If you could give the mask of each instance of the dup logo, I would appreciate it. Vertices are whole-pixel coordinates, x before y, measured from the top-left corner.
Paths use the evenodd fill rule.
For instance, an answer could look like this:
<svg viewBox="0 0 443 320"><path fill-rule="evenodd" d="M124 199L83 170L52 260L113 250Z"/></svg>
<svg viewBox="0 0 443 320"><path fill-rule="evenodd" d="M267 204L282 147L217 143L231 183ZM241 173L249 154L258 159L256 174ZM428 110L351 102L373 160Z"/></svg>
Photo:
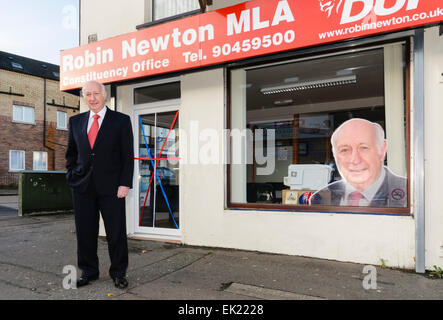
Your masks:
<svg viewBox="0 0 443 320"><path fill-rule="evenodd" d="M340 7L343 1L344 0L317 0L319 1L320 9L323 12L327 13L329 19L333 10L335 9L335 11L338 15Z"/></svg>
<svg viewBox="0 0 443 320"><path fill-rule="evenodd" d="M371 13L376 16L385 16L393 14L403 9L407 11L417 9L420 0L395 0L394 2L391 0L386 4L387 0L318 0L321 11L326 13L329 19L334 11L339 16L341 10L341 17L340 24L344 24L358 21L366 17Z"/></svg>

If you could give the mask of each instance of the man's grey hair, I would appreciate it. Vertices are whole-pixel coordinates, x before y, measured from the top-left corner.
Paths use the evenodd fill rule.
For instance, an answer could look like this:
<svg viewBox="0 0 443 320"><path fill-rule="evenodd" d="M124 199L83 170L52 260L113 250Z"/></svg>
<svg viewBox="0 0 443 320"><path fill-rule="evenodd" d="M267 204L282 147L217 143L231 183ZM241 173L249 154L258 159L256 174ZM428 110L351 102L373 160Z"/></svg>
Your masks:
<svg viewBox="0 0 443 320"><path fill-rule="evenodd" d="M105 95L106 91L106 89L104 85L98 82L94 81L90 81L86 82L83 86L81 90L81 94L84 99L85 95L84 97L84 91L86 86L91 83L95 83L99 85L101 87L102 95L103 96Z"/></svg>
<svg viewBox="0 0 443 320"><path fill-rule="evenodd" d="M352 121L363 121L372 125L374 129L376 137L376 146L377 144L379 154L381 154L383 146L386 140L385 139L385 133L383 128L377 123L369 121L365 119L358 118L354 118L349 120L348 120L341 124L334 132L331 137L331 142L333 154L335 155L335 141L339 132L343 126Z"/></svg>

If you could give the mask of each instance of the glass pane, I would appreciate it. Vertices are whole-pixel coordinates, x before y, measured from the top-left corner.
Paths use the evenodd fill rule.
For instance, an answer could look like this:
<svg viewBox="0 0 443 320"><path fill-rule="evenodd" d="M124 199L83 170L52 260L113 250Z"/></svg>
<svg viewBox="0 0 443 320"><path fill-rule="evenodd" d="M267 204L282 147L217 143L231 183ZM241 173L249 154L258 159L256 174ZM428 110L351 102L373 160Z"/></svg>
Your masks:
<svg viewBox="0 0 443 320"><path fill-rule="evenodd" d="M389 207L407 207L406 180L406 157L405 48L401 43L383 48L289 63L231 71L231 203L256 203L302 205L314 204L319 205ZM337 149L345 144L349 147L350 157L340 157ZM357 190L363 197L354 202L348 196ZM349 119L355 119L342 127L334 137L332 150L332 134ZM385 75L389 75L391 80L385 83ZM385 136L387 151L383 148ZM240 134L232 134L237 130Z"/></svg>
<svg viewBox="0 0 443 320"><path fill-rule="evenodd" d="M64 112L57 111L57 124L58 128L65 128L67 127L66 122L67 114Z"/></svg>
<svg viewBox="0 0 443 320"><path fill-rule="evenodd" d="M11 62L12 67L18 69L23 69L23 66L19 63L15 62Z"/></svg>
<svg viewBox="0 0 443 320"><path fill-rule="evenodd" d="M33 163L33 169L36 170L47 170L47 153L45 152L33 152L33 158L34 156Z"/></svg>
<svg viewBox="0 0 443 320"><path fill-rule="evenodd" d="M179 164L177 159L179 155L178 143L179 143L178 131L179 125L178 120L177 111L145 115L141 116L143 125L143 129L139 129L140 136L139 157L152 160L139 160L140 214L140 226L149 227L179 229ZM157 159L161 158L166 160L153 161L153 158ZM174 121L174 126L170 129Z"/></svg>
<svg viewBox="0 0 443 320"><path fill-rule="evenodd" d="M180 82L173 82L171 83L162 84L160 85L150 86L134 89L134 104L139 104L155 102L160 101L180 98Z"/></svg>
<svg viewBox="0 0 443 320"><path fill-rule="evenodd" d="M23 108L23 117L24 115L23 121L26 122L30 123L34 123L34 108L24 107Z"/></svg>
<svg viewBox="0 0 443 320"><path fill-rule="evenodd" d="M153 16L153 20L157 20L168 17L191 11L196 10L200 8L198 0L153 0L153 7L154 11Z"/></svg>
<svg viewBox="0 0 443 320"><path fill-rule="evenodd" d="M154 192L152 187L153 181L151 182L151 186L149 186L151 179L151 175L153 172L153 168L152 161L148 160L138 160L139 170L139 225L146 227L153 227L154 205L154 198L153 194ZM142 128L139 122L139 158L152 158L153 150L155 150L155 114L151 114L147 115L140 115L143 126Z"/></svg>
<svg viewBox="0 0 443 320"><path fill-rule="evenodd" d="M163 228L179 228L179 183L178 179L179 175L179 168L178 161L173 159L179 157L178 142L179 142L178 131L179 126L177 112L176 111L157 114L156 140L155 157L158 158L171 159L159 161L157 168L158 177L160 180L159 182L156 175L156 219L155 226ZM174 121L173 129L171 128Z"/></svg>
<svg viewBox="0 0 443 320"><path fill-rule="evenodd" d="M11 170L23 170L24 168L24 152L22 151L11 151Z"/></svg>
<svg viewBox="0 0 443 320"><path fill-rule="evenodd" d="M13 106L13 120L16 121L23 121L23 108L20 106Z"/></svg>

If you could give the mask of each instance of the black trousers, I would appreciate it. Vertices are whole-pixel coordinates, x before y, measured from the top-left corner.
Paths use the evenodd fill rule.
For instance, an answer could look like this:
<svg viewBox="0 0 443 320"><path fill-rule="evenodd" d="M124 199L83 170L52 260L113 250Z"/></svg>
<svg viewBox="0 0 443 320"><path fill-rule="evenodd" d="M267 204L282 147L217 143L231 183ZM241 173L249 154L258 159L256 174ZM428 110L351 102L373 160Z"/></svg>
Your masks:
<svg viewBox="0 0 443 320"><path fill-rule="evenodd" d="M73 191L73 198L75 221L77 237L77 248L78 266L82 271L82 275L94 276L99 274L99 261L97 253L99 226L99 214L101 213L104 223L108 245L108 250L111 263L109 274L112 278L125 276L128 265L128 252L126 228L125 205L125 198L117 198L117 195L100 195L96 190L96 186L92 180L89 184L87 192L81 193Z"/></svg>

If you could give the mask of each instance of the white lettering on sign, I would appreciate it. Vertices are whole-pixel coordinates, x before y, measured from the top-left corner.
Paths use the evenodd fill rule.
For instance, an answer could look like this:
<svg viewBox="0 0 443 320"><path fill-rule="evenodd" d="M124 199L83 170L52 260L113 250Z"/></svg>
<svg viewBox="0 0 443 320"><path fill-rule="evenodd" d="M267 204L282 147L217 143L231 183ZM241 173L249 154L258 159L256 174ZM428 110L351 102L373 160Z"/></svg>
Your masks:
<svg viewBox="0 0 443 320"><path fill-rule="evenodd" d="M190 28L181 33L180 28L174 28L171 34L168 34L147 40L142 40L137 43L136 38L122 41L122 59L132 58L138 55L141 56L148 54L152 48L153 52L165 51L169 48L170 38L172 38L172 43L175 48L179 48L182 44L189 46L197 42L203 42L207 40L214 40L214 27L211 23L205 26L201 26L197 29Z"/></svg>
<svg viewBox="0 0 443 320"><path fill-rule="evenodd" d="M75 59L73 55L65 55L62 59L63 71L72 71L75 69L81 69L84 67L92 67L92 66L106 63L114 61L114 55L112 49L101 50L101 47L97 47L95 53L90 52L89 50L85 50L84 55L75 57Z"/></svg>
<svg viewBox="0 0 443 320"><path fill-rule="evenodd" d="M230 36L232 35L251 31L251 14L250 9L241 11L238 21L235 13L227 15L227 35ZM290 22L294 22L294 17L290 7L287 0L283 0L278 3L276 8L273 20L271 25L275 26L279 24L283 21ZM269 20L261 20L260 7L252 8L252 30L256 30L264 28L269 27Z"/></svg>
<svg viewBox="0 0 443 320"><path fill-rule="evenodd" d="M266 1L262 0L253 0L245 3L203 14L197 17L190 17L104 40L61 52L60 81L61 90L78 89L85 81L94 80L106 83L211 65L322 44L332 41L401 30L440 22L443 10L436 5L443 0L319 0L315 1L285 0ZM327 17L312 23L312 18L321 16ZM320 6L311 6L314 2ZM305 30L308 25L310 30Z"/></svg>
<svg viewBox="0 0 443 320"><path fill-rule="evenodd" d="M122 43L122 59L126 59L129 57L134 57L137 55L147 55L152 47L153 52L159 52L160 50L165 51L168 47L169 39L170 35L164 35L166 36L161 36L157 38L151 38L150 41L146 40L142 40L137 43L135 38L131 39L130 42L124 40Z"/></svg>
<svg viewBox="0 0 443 320"><path fill-rule="evenodd" d="M382 16L390 15L401 10L404 6L407 2L406 10L415 10L418 6L419 0L397 0L393 6L389 8L385 8L385 0L375 0L375 6L374 4L374 0L347 0L344 5L341 19L340 24L344 24L357 21L362 19L368 15L373 9L375 14L375 15ZM363 7L360 12L352 14L354 8L354 4L358 3L363 4Z"/></svg>

